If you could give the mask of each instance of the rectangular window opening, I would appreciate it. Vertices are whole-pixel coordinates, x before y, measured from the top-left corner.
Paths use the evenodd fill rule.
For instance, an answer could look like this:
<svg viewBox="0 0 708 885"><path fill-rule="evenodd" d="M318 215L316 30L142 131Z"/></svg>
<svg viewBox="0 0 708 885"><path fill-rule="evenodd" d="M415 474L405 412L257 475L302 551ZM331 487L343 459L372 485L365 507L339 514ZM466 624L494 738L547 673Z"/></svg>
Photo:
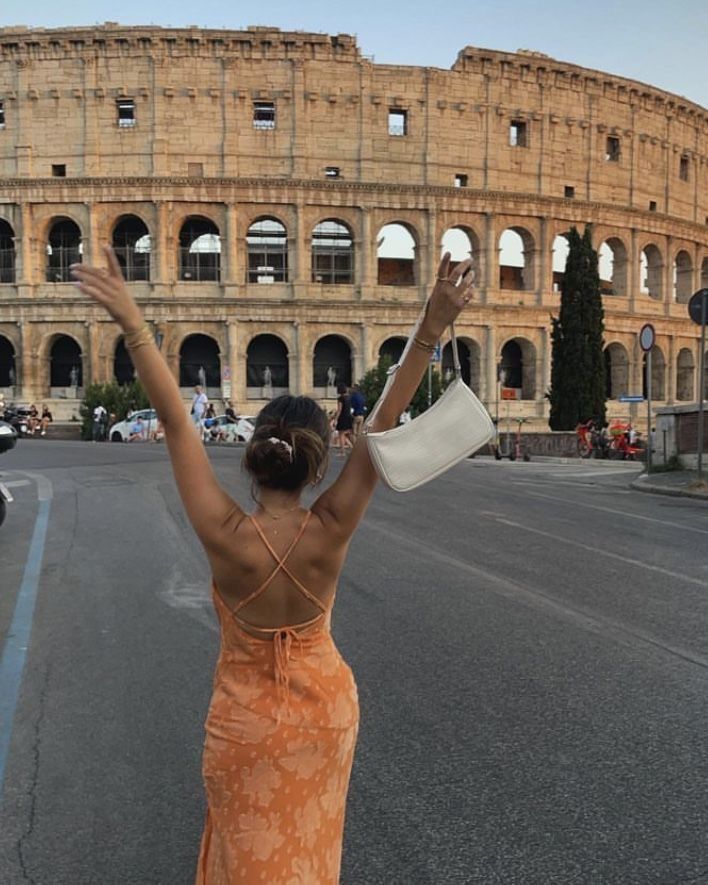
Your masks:
<svg viewBox="0 0 708 885"><path fill-rule="evenodd" d="M275 106L274 102L268 102L260 101L253 104L253 127L260 130L270 130L275 129L276 123Z"/></svg>
<svg viewBox="0 0 708 885"><path fill-rule="evenodd" d="M456 173L454 180L454 186L458 188L468 187L468 175L461 173Z"/></svg>
<svg viewBox="0 0 708 885"><path fill-rule="evenodd" d="M134 99L119 99L116 101L117 113L117 120L119 128L127 128L136 126L135 105Z"/></svg>
<svg viewBox="0 0 708 885"><path fill-rule="evenodd" d="M332 166L327 166L325 169L325 177L334 179L340 178L340 167Z"/></svg>
<svg viewBox="0 0 708 885"><path fill-rule="evenodd" d="M679 168L679 176L680 180L685 181L689 181L689 160L688 156L683 155L680 159Z"/></svg>
<svg viewBox="0 0 708 885"><path fill-rule="evenodd" d="M52 177L66 177L66 164L52 164L51 169Z"/></svg>
<svg viewBox="0 0 708 885"><path fill-rule="evenodd" d="M656 212L657 206L657 202L653 200L649 202L649 211L652 212Z"/></svg>
<svg viewBox="0 0 708 885"><path fill-rule="evenodd" d="M203 164L198 162L189 162L187 165L187 171L188 177L203 177L204 173L203 168Z"/></svg>
<svg viewBox="0 0 708 885"><path fill-rule="evenodd" d="M615 162L619 162L621 155L621 145L619 137L613 136L608 136L606 142L606 153L605 157L606 161Z"/></svg>
<svg viewBox="0 0 708 885"><path fill-rule="evenodd" d="M407 110L392 108L388 112L388 135L399 137L408 135L407 121L408 119L408 114Z"/></svg>
<svg viewBox="0 0 708 885"><path fill-rule="evenodd" d="M574 186L568 186L566 185L564 189L564 194L565 198L572 199L575 197L575 190Z"/></svg>
<svg viewBox="0 0 708 885"><path fill-rule="evenodd" d="M520 120L513 120L510 122L509 133L509 145L515 147L528 147L528 127L526 121Z"/></svg>

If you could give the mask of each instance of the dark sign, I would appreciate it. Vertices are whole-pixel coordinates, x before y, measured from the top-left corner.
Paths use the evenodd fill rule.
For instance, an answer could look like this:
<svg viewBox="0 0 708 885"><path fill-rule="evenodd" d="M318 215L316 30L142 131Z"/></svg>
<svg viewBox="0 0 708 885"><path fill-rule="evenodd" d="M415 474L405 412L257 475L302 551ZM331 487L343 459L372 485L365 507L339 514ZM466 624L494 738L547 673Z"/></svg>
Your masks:
<svg viewBox="0 0 708 885"><path fill-rule="evenodd" d="M696 324L701 325L702 321L702 303L705 298L706 302L706 312L704 315L708 320L708 288L704 288L697 291L691 298L688 304L688 312L690 317Z"/></svg>

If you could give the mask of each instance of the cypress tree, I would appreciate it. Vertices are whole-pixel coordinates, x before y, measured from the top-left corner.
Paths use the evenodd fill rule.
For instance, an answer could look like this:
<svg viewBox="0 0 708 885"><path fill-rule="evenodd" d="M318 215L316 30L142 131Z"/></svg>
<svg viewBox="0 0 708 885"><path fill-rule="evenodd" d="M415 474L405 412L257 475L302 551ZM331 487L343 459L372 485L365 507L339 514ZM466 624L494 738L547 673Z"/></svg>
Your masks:
<svg viewBox="0 0 708 885"><path fill-rule="evenodd" d="M600 290L597 252L592 248L589 226L581 236L574 226L568 233L569 251L561 291L559 317L551 317L552 364L551 368L550 411L549 424L552 430L572 430L580 423L592 418L605 422L605 364L603 348L604 314Z"/></svg>

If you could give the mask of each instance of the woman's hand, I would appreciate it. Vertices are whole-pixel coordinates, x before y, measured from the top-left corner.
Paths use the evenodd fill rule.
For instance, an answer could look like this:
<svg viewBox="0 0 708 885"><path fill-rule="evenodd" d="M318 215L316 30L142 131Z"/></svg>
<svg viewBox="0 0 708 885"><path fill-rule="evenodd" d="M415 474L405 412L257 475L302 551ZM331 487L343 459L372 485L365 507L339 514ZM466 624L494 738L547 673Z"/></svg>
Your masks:
<svg viewBox="0 0 708 885"><path fill-rule="evenodd" d="M112 248L104 245L103 252L107 257L108 269L96 268L82 263L71 265L71 275L77 279L75 284L82 292L101 304L125 332L137 330L143 325L143 318L140 309L127 288L118 261Z"/></svg>
<svg viewBox="0 0 708 885"><path fill-rule="evenodd" d="M453 323L463 308L472 299L474 275L471 257L459 263L450 270L451 258L450 252L445 252L438 268L436 282L426 307L426 311L418 331L426 340L437 341L449 325Z"/></svg>

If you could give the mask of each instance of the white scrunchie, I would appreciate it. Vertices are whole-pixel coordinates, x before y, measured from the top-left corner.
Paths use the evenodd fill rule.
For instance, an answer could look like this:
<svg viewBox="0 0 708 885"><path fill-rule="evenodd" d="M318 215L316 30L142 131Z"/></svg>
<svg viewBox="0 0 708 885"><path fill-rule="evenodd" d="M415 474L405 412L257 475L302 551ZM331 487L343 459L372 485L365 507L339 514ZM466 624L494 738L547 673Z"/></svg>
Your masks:
<svg viewBox="0 0 708 885"><path fill-rule="evenodd" d="M284 440L279 438L273 437L269 437L267 440L275 445L279 445L283 446L286 450L289 458L292 462L293 454L293 449L291 444Z"/></svg>

